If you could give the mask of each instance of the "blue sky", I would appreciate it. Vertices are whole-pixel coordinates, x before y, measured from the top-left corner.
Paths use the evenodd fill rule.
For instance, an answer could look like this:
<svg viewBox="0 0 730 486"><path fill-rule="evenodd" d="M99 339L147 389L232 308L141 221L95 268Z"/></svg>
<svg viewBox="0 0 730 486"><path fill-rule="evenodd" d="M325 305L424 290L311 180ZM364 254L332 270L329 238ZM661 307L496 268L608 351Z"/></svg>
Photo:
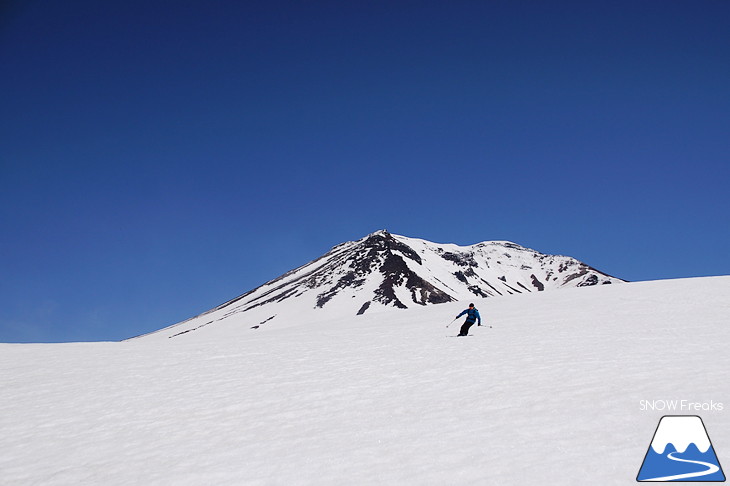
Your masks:
<svg viewBox="0 0 730 486"><path fill-rule="evenodd" d="M570 255L619 278L642 280L730 274L730 190L730 3L723 1L460 1L278 2L126 0L122 1L30 1L3 2L0 26L0 342L116 340L164 327L206 310L325 253L336 244L385 228L397 234L465 245L487 240L510 240L543 252Z"/></svg>

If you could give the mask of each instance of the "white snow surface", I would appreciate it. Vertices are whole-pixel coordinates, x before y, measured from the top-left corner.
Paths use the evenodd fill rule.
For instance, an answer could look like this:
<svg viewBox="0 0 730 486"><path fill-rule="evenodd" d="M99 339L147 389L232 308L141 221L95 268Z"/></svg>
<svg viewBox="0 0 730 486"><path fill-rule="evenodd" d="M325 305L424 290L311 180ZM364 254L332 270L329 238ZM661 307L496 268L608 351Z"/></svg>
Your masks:
<svg viewBox="0 0 730 486"><path fill-rule="evenodd" d="M465 306L465 302L379 312L356 319L294 322L291 327L241 335L233 327L192 339L134 340L118 343L0 344L0 482L4 485L541 485L632 485L663 411L640 411L640 400L681 399L724 402L726 410L701 413L721 462L730 452L730 352L730 276L607 285L475 300L487 327L472 327L472 337L454 338L461 320L445 327Z"/></svg>

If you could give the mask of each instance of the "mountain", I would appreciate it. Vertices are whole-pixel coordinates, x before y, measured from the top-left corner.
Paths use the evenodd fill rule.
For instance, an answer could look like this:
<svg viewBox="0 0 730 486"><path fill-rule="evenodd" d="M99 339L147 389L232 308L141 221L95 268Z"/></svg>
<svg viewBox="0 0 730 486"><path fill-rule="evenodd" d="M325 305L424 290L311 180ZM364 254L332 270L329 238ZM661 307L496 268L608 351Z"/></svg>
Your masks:
<svg viewBox="0 0 730 486"><path fill-rule="evenodd" d="M322 319L349 318L387 308L406 308L464 300L536 292L566 287L579 287L624 282L605 274L571 257L543 254L508 241L488 241L469 246L433 243L425 240L394 235L382 229L361 239L337 245L324 255L265 284L196 317L153 333L158 336L176 337L222 322L250 329L286 326L296 323L305 315L314 314Z"/></svg>

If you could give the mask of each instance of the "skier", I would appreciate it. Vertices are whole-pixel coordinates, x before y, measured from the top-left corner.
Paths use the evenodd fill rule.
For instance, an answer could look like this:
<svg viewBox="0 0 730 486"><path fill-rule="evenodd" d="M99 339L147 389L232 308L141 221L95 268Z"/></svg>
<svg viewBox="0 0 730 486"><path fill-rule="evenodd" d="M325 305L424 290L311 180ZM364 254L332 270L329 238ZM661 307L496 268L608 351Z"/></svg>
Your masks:
<svg viewBox="0 0 730 486"><path fill-rule="evenodd" d="M481 326L481 319L480 315L478 311L475 307L473 303L470 303L468 308L455 317L458 318L465 314L467 314L466 320L462 326L458 335L459 336L467 336L469 329L474 323L478 321L478 326Z"/></svg>

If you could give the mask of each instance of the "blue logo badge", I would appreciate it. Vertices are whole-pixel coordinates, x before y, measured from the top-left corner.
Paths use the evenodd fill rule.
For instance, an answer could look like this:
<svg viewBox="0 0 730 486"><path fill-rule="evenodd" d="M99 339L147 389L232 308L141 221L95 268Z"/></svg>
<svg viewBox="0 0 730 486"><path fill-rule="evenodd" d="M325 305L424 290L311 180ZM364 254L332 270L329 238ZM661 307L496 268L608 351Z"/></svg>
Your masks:
<svg viewBox="0 0 730 486"><path fill-rule="evenodd" d="M708 435L704 424L699 416L664 416L660 420L637 477L638 482L665 482L674 481L681 482L685 481L700 482L722 482L726 479Z"/></svg>

